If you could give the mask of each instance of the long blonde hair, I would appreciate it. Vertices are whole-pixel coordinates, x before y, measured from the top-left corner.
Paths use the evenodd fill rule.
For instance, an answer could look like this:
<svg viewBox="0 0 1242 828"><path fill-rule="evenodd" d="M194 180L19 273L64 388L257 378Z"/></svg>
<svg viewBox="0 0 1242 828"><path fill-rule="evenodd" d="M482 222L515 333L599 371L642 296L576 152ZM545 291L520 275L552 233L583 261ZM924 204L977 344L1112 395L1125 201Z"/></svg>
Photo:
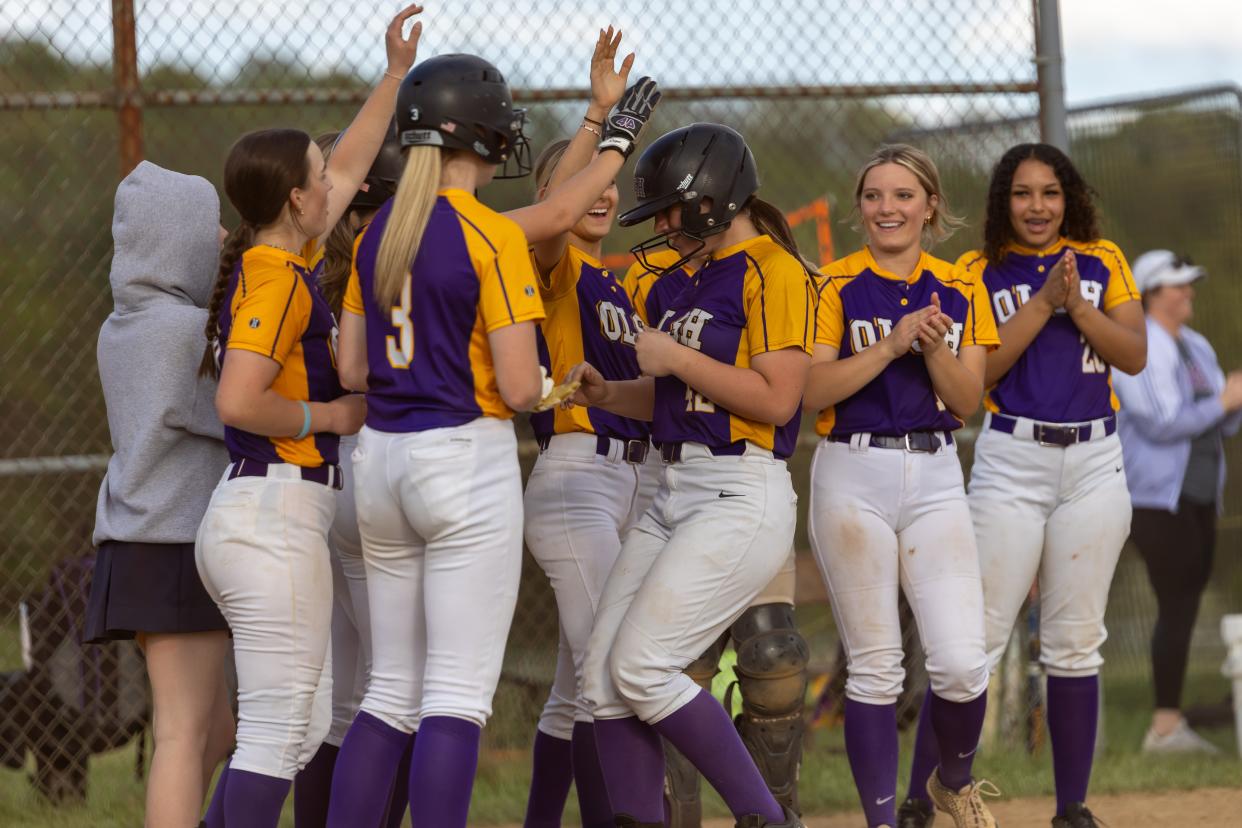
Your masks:
<svg viewBox="0 0 1242 828"><path fill-rule="evenodd" d="M377 304L382 308L395 304L398 300L418 249L435 203L441 172L441 148L434 146L413 146L406 149L406 164L397 188L392 208L381 239L377 255L374 288Z"/></svg>
<svg viewBox="0 0 1242 828"><path fill-rule="evenodd" d="M931 208L931 219L925 223L922 232L922 245L925 250L945 240L966 223L950 211L948 200L942 189L940 176L934 161L923 151L907 144L886 144L879 147L864 164L858 172L854 194L854 207L856 214L860 209L860 200L866 175L871 169L884 164L892 163L904 168L913 174L930 199L933 195L937 197L937 204ZM862 232L860 220L854 229Z"/></svg>

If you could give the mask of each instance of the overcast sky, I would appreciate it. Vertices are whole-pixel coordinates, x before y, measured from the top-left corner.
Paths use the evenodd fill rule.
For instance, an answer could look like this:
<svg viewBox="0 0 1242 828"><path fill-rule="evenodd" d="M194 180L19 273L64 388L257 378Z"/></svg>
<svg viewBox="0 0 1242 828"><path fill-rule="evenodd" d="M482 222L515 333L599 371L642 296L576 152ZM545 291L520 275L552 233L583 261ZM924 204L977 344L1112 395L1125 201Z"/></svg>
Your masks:
<svg viewBox="0 0 1242 828"><path fill-rule="evenodd" d="M1067 98L1070 104L1121 96L1140 95L1214 83L1242 84L1242 0L1061 0L1063 45L1065 50Z"/></svg>

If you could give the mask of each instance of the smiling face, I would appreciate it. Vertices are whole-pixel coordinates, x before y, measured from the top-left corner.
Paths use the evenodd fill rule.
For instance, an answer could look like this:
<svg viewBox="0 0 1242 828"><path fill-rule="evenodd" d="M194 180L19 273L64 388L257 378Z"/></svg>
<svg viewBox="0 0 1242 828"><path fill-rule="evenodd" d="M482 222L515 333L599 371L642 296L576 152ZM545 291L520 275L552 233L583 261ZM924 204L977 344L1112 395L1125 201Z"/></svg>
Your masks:
<svg viewBox="0 0 1242 828"><path fill-rule="evenodd" d="M920 246L923 228L933 212L938 200L935 195L929 195L913 172L898 163L880 163L867 171L863 179L859 194L858 206L862 219L863 229L872 248L886 254L897 254Z"/></svg>
<svg viewBox="0 0 1242 828"><path fill-rule="evenodd" d="M306 152L307 168L307 179L302 186L295 188L290 195L295 222L303 234L310 238L321 236L328 228L328 194L332 189L332 183L326 173L326 162L320 147L311 140Z"/></svg>
<svg viewBox="0 0 1242 828"><path fill-rule="evenodd" d="M1028 158L1020 163L1015 171L1010 189L1009 206L1010 223L1016 240L1022 245L1034 249L1043 249L1052 245L1059 236L1066 209L1064 190L1051 166L1035 158Z"/></svg>
<svg viewBox="0 0 1242 828"><path fill-rule="evenodd" d="M610 232L617 210L619 199L619 193L615 180L607 187L588 212L576 223L571 232L579 238L592 243L600 241Z"/></svg>

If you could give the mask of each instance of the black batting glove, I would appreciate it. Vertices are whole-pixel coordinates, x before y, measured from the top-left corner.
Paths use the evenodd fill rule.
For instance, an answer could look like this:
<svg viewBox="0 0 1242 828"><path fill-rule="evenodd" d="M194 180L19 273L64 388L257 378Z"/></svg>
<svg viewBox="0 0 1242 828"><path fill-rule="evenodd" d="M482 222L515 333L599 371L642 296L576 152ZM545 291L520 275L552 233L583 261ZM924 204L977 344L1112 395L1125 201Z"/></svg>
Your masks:
<svg viewBox="0 0 1242 828"><path fill-rule="evenodd" d="M649 77L643 77L626 90L615 108L607 117L604 127L603 138L599 145L599 150L615 150L627 158L636 146L639 135L645 126L661 97L657 83Z"/></svg>

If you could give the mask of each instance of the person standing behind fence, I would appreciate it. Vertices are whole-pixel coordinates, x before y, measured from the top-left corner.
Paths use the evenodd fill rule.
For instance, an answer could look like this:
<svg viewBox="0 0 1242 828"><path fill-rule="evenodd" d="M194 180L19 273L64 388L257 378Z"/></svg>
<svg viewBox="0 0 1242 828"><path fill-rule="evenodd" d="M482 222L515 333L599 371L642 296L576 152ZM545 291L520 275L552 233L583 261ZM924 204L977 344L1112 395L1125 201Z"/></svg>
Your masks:
<svg viewBox="0 0 1242 828"><path fill-rule="evenodd" d="M957 828L991 828L996 824L980 796L995 789L972 778L972 763L986 711L987 669L979 566L961 470L952 434L981 403L985 356L999 341L981 283L923 249L946 238L960 221L951 214L935 165L924 152L904 144L878 148L859 172L853 198L867 246L822 270L815 354L803 404L819 413L816 430L822 437L811 468L810 541L827 586L834 617L848 656L845 716L846 748L868 826L894 826L898 751L896 707L904 676L898 592L904 592L917 623L926 658L931 721L940 740L937 760L921 782L938 807L951 815Z"/></svg>
<svg viewBox="0 0 1242 828"><path fill-rule="evenodd" d="M1104 618L1111 578L1130 525L1130 507L1115 416L1118 403L1111 391L1112 365L1129 374L1143 369L1147 343L1138 295L1125 257L1114 243L1101 239L1090 188L1065 153L1047 144L1022 144L1007 151L994 167L987 197L983 250L966 253L957 262L969 277L982 281L999 325L1001 346L987 355L985 417L972 468L969 499L982 573L989 669L996 669L1032 583L1039 578L1041 661L1047 671L1047 712L1057 800L1054 828L1092 828L1097 824L1085 803L1095 747L1099 699L1100 648L1106 636ZM908 796L900 815L902 828L924 826L929 809L922 790L935 762L937 738L925 703L919 726Z"/></svg>
<svg viewBox="0 0 1242 828"><path fill-rule="evenodd" d="M224 245L209 317L203 369L221 376L216 401L233 461L214 493L195 545L199 572L233 631L239 706L238 747L218 785L206 824L242 828L275 826L293 777L313 757L330 722L328 651L332 591L328 537L339 487L338 435L357 432L366 410L361 396L344 394L337 379L334 353L335 321L310 272L309 261L320 238L340 219L378 152L392 116L396 85L414 59L422 26L416 22L408 39L402 35L403 24L422 9L410 5L393 18L384 34L389 67L327 163L306 132L274 128L245 134L233 145L225 164L225 188L242 221Z"/></svg>
<svg viewBox="0 0 1242 828"><path fill-rule="evenodd" d="M144 653L151 684L154 710L154 751L147 785L145 818L147 826L191 826L197 824L210 778L233 744L234 724L224 673L229 644L227 624L203 586L194 565L194 539L215 482L228 462L223 429L214 408L215 381L195 376L220 243L218 198L210 182L142 162L118 185L113 223L114 253L110 272L115 308L100 330L97 351L113 451L99 492L93 541L98 548L83 638L90 643L136 638Z"/></svg>
<svg viewBox="0 0 1242 828"><path fill-rule="evenodd" d="M634 419L649 419L667 466L654 503L627 536L601 596L584 667L584 695L593 712L600 762L618 825L640 828L664 825L662 735L687 757L719 792L741 826L800 827L798 817L775 801L722 705L682 671L727 630L785 563L793 538L796 500L785 461L796 444L798 408L814 330L813 285L790 239L769 237L757 228L755 214L772 215L776 209L757 198L758 174L752 154L739 133L720 124L698 123L670 132L649 145L635 169L635 188L640 203L620 219L625 226L652 218L656 235L641 247L667 243L681 255L674 268L700 254L710 257L654 327L644 328L635 339L642 378L610 381L588 362L575 367L569 376L583 382L573 401Z"/></svg>
<svg viewBox="0 0 1242 828"><path fill-rule="evenodd" d="M1201 598L1212 571L1218 513L1222 507L1225 478L1224 437L1235 435L1242 424L1242 370L1224 375L1209 341L1187 325L1193 315L1194 286L1207 275L1202 268L1168 250L1151 250L1135 260L1134 275L1146 314L1148 358L1146 367L1136 376L1118 375L1113 384L1122 406L1117 418L1133 512L1131 537L1142 555L1157 599L1158 613L1150 647L1155 691L1155 712L1142 746L1148 753L1219 752L1217 748L1190 729L1180 710L1190 642Z"/></svg>

